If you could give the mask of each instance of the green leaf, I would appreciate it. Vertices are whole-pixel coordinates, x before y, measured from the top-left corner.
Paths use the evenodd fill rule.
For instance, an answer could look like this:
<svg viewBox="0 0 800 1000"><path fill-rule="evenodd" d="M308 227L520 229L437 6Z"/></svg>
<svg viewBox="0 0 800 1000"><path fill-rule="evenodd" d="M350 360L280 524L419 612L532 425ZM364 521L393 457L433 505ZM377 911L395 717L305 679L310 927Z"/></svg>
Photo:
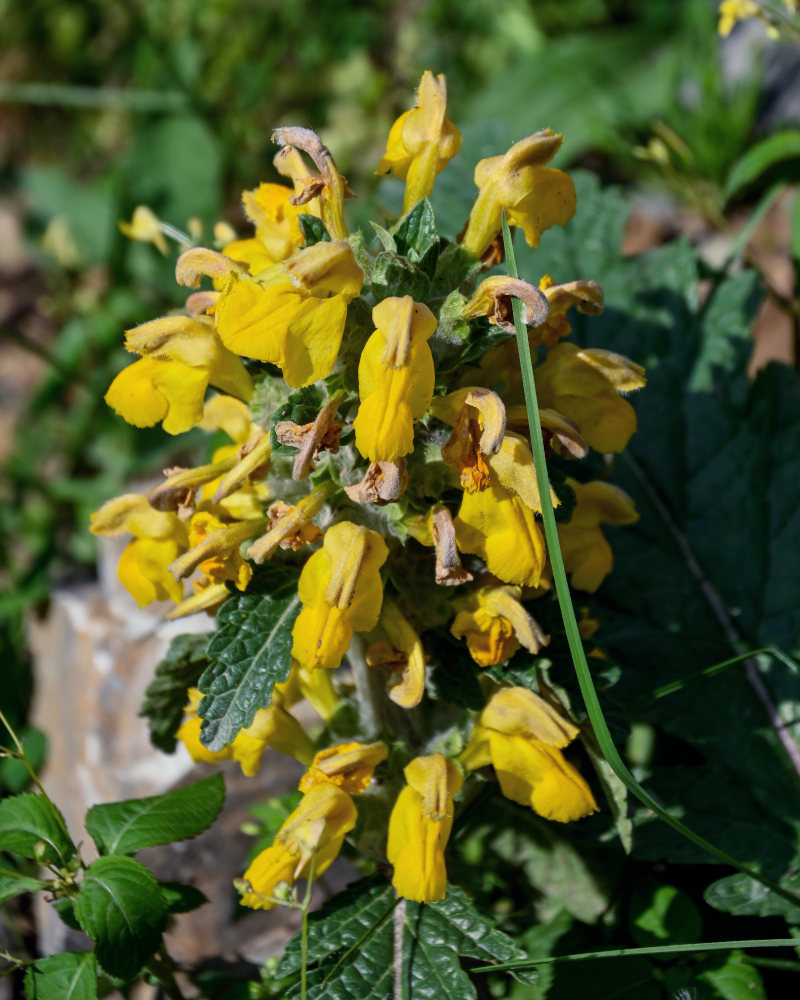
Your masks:
<svg viewBox="0 0 800 1000"><path fill-rule="evenodd" d="M372 274L371 289L375 299L379 301L389 296L401 296L410 295L415 301L424 302L428 297L430 290L430 279L427 274L406 257L387 251L381 251L376 258Z"/></svg>
<svg viewBox="0 0 800 1000"><path fill-rule="evenodd" d="M65 952L51 957L40 959L25 972L24 987L27 1000L97 1000L97 977L94 951L76 952Z"/></svg>
<svg viewBox="0 0 800 1000"><path fill-rule="evenodd" d="M0 904L18 895L30 892L38 891L47 888L47 884L39 879L25 876L13 877L5 874L0 876Z"/></svg>
<svg viewBox="0 0 800 1000"><path fill-rule="evenodd" d="M193 886L176 882L160 882L159 885L169 913L183 913L192 911L210 902L203 892Z"/></svg>
<svg viewBox="0 0 800 1000"><path fill-rule="evenodd" d="M784 161L796 161L800 154L800 130L786 130L772 134L747 150L733 165L728 175L724 188L723 194L726 201L755 181L769 169ZM796 180L796 172L786 180Z"/></svg>
<svg viewBox="0 0 800 1000"><path fill-rule="evenodd" d="M323 395L316 386L312 385L292 392L284 403L276 409L272 415L270 434L272 454L292 456L297 455L297 449L279 442L276 435L275 427L279 421L291 421L301 425L312 422L317 416L323 404Z"/></svg>
<svg viewBox="0 0 800 1000"><path fill-rule="evenodd" d="M768 916L783 916L790 925L800 922L800 907L795 906L779 896L760 883L741 873L737 873L714 882L704 892L704 900L716 909L738 916L747 915ZM800 874L795 870L780 881L783 887L794 892L800 892ZM791 868L796 869L796 862Z"/></svg>
<svg viewBox="0 0 800 1000"><path fill-rule="evenodd" d="M580 739L588 754L604 792L622 847L626 854L630 854L633 844L633 823L628 810L629 794L627 788L615 773L597 745L592 734L584 733Z"/></svg>
<svg viewBox="0 0 800 1000"><path fill-rule="evenodd" d="M427 198L416 204L400 221L393 233L397 252L419 266L431 279L434 274L439 254L440 239L432 207Z"/></svg>
<svg viewBox="0 0 800 1000"><path fill-rule="evenodd" d="M304 240L304 246L308 247L320 242L330 242L331 238L324 223L321 218L308 214L299 214L298 221Z"/></svg>
<svg viewBox="0 0 800 1000"><path fill-rule="evenodd" d="M127 981L136 976L158 948L166 924L167 904L154 877L143 865L129 857L103 857L94 862L87 870L74 903L75 913L83 929L95 943L97 958L101 966L111 975Z"/></svg>
<svg viewBox="0 0 800 1000"><path fill-rule="evenodd" d="M760 974L746 959L744 953L734 951L728 955L724 962L718 957L705 963L706 967L699 973L698 980L711 988L711 995L722 1000L768 1000Z"/></svg>
<svg viewBox="0 0 800 1000"><path fill-rule="evenodd" d="M660 885L653 880L642 880L635 886L630 915L632 938L643 947L661 944L678 944L689 943L699 940L702 932L702 922L698 910L687 895L673 885Z"/></svg>
<svg viewBox="0 0 800 1000"><path fill-rule="evenodd" d="M395 908L398 904L393 888L383 880L370 878L354 884L328 902L309 918L308 948L309 964L308 1000L385 1000L393 995ZM485 916L479 912L461 890L449 885L446 900L426 905L406 901L402 933L402 972L405 1000L469 1000L478 996L474 986L462 967L459 958L473 958L482 962L509 961L524 957L524 953ZM298 972L301 964L299 934L288 945L275 973L280 977ZM299 983L288 989L287 1000L300 997Z"/></svg>
<svg viewBox="0 0 800 1000"><path fill-rule="evenodd" d="M86 828L94 840L101 854L126 854L148 847L170 843L194 837L209 827L221 810L225 796L224 780L219 773L208 778L161 795L93 806L86 815Z"/></svg>
<svg viewBox="0 0 800 1000"><path fill-rule="evenodd" d="M33 793L25 793L0 800L0 850L12 851L32 859L48 861L59 866L65 866L75 853L75 848L66 830L63 818L56 808L43 796Z"/></svg>
<svg viewBox="0 0 800 1000"><path fill-rule="evenodd" d="M147 718L151 741L153 745L167 753L172 753L176 745L176 733L181 724L187 699L187 688L196 685L209 660L207 650L210 634L184 634L172 639L166 655L156 666L154 677L146 689L139 715Z"/></svg>
<svg viewBox="0 0 800 1000"><path fill-rule="evenodd" d="M245 594L235 593L221 607L217 616L219 627L209 646L210 664L200 679L199 686L205 696L199 707L199 713L203 721L201 741L214 752L230 744L240 729L251 724L258 708L269 706L274 684L286 681L291 667L292 629L301 606L297 593L298 569L275 564L263 567Z"/></svg>

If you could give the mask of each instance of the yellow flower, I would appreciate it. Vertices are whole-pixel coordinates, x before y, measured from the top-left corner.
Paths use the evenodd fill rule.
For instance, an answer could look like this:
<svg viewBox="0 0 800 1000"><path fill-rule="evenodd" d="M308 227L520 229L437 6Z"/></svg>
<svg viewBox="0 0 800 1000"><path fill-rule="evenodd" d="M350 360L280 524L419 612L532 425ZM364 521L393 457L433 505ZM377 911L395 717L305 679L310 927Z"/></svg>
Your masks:
<svg viewBox="0 0 800 1000"><path fill-rule="evenodd" d="M296 252L304 242L298 219L301 213L308 213L308 207L292 205L290 200L294 193L292 188L272 183L262 183L256 190L242 192L242 201L246 216L255 225L255 237L236 241L227 244L222 251L225 255L246 265L253 275L276 263L284 260Z"/></svg>
<svg viewBox="0 0 800 1000"><path fill-rule="evenodd" d="M535 369L539 406L554 410L573 422L588 445L601 453L621 452L626 446L637 425L635 410L618 394L633 391L645 385L644 369L623 356L599 349L582 349L571 343L562 342L550 350L545 361Z"/></svg>
<svg viewBox="0 0 800 1000"><path fill-rule="evenodd" d="M573 587L590 592L596 591L613 566L613 553L599 525L605 523L624 525L636 522L639 516L630 497L619 488L601 481L595 481L584 484L568 479L568 483L576 493L577 503L570 522L558 526L560 544L565 567Z"/></svg>
<svg viewBox="0 0 800 1000"><path fill-rule="evenodd" d="M360 292L364 275L345 241L338 241L318 244L300 251L284 262L267 268L254 279L232 273L216 306L215 315L218 333L224 345L236 354L279 365L287 383L294 387L305 386L330 375L336 361L344 327L348 302Z"/></svg>
<svg viewBox="0 0 800 1000"><path fill-rule="evenodd" d="M720 36L725 37L729 34L737 22L746 18L755 17L763 18L763 12L760 5L754 0L721 0L718 11L719 16L718 31Z"/></svg>
<svg viewBox="0 0 800 1000"><path fill-rule="evenodd" d="M391 700L405 708L412 708L419 704L423 697L425 685L426 659L420 638L394 601L386 600L383 604L380 621L393 650L397 650L403 658L399 681L390 683L389 694Z"/></svg>
<svg viewBox="0 0 800 1000"><path fill-rule="evenodd" d="M401 897L420 902L433 902L446 898L446 872L444 858L444 850L451 832L453 820L453 797L461 788L462 778L457 768L438 752L429 756L416 758L405 768L404 773L408 784L400 793L390 816L387 850L387 858L394 866L393 885Z"/></svg>
<svg viewBox="0 0 800 1000"><path fill-rule="evenodd" d="M184 744L194 762L217 763L223 760L232 760L239 763L244 774L249 777L258 773L262 756L268 747L307 764L313 757L313 744L298 722L280 703L280 697L274 697L273 702L265 709L258 709L251 725L239 731L231 744L219 751L211 751L200 740L202 721L198 716L198 709L204 695L194 686L187 691L189 700L184 710L185 719L175 736Z"/></svg>
<svg viewBox="0 0 800 1000"><path fill-rule="evenodd" d="M91 533L111 538L128 532L135 535L121 555L118 565L118 577L139 606L143 607L157 600L172 599L176 604L183 599L183 585L170 574L168 567L187 546L186 529L175 513L156 510L149 505L145 497L137 494L127 494L112 499L91 515Z"/></svg>
<svg viewBox="0 0 800 1000"><path fill-rule="evenodd" d="M565 760L560 748L567 746L578 734L579 730L541 698L525 688L515 687L500 689L489 701L477 720L469 743L462 757L462 763L469 771L492 763L504 797L531 808L542 817L562 822L576 820L597 810L597 805L587 783L575 768Z"/></svg>
<svg viewBox="0 0 800 1000"><path fill-rule="evenodd" d="M361 454L372 462L395 460L413 451L414 421L423 415L431 402L434 385L434 364L428 341L436 327L436 319L426 305L415 303L410 296L386 298L373 309L372 316L376 329L364 347L359 364L359 392L361 404L353 425L356 436L356 446Z"/></svg>
<svg viewBox="0 0 800 1000"><path fill-rule="evenodd" d="M132 240L152 243L165 256L168 252L168 245L163 231L161 222L148 206L136 206L130 223L119 221L118 226L123 235Z"/></svg>
<svg viewBox="0 0 800 1000"><path fill-rule="evenodd" d="M242 904L255 909L271 909L278 905L275 895L276 888L283 883L290 887L297 878L309 877L312 865L314 878L321 876L339 853L345 836L356 825L357 811L350 796L328 781L314 786L306 793L296 809L282 825L272 845L256 857L242 877L248 884L248 889L241 898Z"/></svg>
<svg viewBox="0 0 800 1000"><path fill-rule="evenodd" d="M150 321L126 333L126 350L145 356L123 370L113 381L105 397L107 404L128 422L139 427L148 427L162 421L164 430L171 434L178 434L189 429L202 420L205 393L209 384L243 400L249 400L252 394L252 383L240 359L224 348L209 319L204 317L173 316Z"/></svg>
<svg viewBox="0 0 800 1000"><path fill-rule="evenodd" d="M549 313L545 321L535 326L530 332L531 347L542 345L549 348L555 346L561 338L568 336L572 329L566 317L567 310L575 305L579 312L588 315L597 315L602 312L604 301L603 289L598 282L591 280L579 280L557 285L549 275L544 275L540 281L539 288L543 292L549 307Z"/></svg>
<svg viewBox="0 0 800 1000"><path fill-rule="evenodd" d="M317 753L309 769L300 781L299 791L307 792L317 784L331 783L351 795L359 794L367 788L372 778L376 766L387 758L388 749L385 743L379 741L369 744L354 742L335 745Z"/></svg>
<svg viewBox="0 0 800 1000"><path fill-rule="evenodd" d="M337 668L349 646L354 632L368 631L376 626L380 615L383 592L379 570L388 556L388 548L379 533L345 521L329 527L325 534L322 548L307 560L299 579L298 594L303 606L293 628L293 656L306 668Z"/></svg>
<svg viewBox="0 0 800 1000"><path fill-rule="evenodd" d="M439 419L453 426L451 435L442 447L442 459L446 465L458 468L462 487L467 493L485 489L489 482L489 459L499 451L505 434L506 414L504 405L497 393L478 387L466 387L433 400L430 411Z"/></svg>
<svg viewBox="0 0 800 1000"><path fill-rule="evenodd" d="M449 629L456 638L465 638L471 656L479 666L486 667L503 662L511 657L521 644L531 652L536 653L549 641L536 622L528 613L520 602L521 588L509 587L484 587L457 603L461 609Z"/></svg>
<svg viewBox="0 0 800 1000"><path fill-rule="evenodd" d="M462 140L460 132L446 116L446 83L444 75L435 76L427 69L423 74L417 92L417 103L413 109L403 113L395 122L390 131L386 151L375 173L383 174L393 171L397 177L406 180L403 208L403 213L407 212L418 202L431 193L436 176L459 151Z"/></svg>
<svg viewBox="0 0 800 1000"><path fill-rule="evenodd" d="M515 144L504 154L479 161L475 170L475 182L480 192L472 209L462 245L477 257L482 257L500 231L502 214L505 208L509 225L522 227L529 247L538 247L541 233L554 224L565 225L575 213L576 203L574 184L568 175L559 170L544 166L559 149L564 136L545 129Z"/></svg>
<svg viewBox="0 0 800 1000"><path fill-rule="evenodd" d="M465 492L459 512L454 521L457 545L461 551L481 556L490 572L505 582L525 586L538 586L545 563L546 552L543 534L534 514L542 511L530 449L520 436L506 433L498 453L489 457L490 481L484 490ZM551 491L551 501L556 507L559 501Z"/></svg>

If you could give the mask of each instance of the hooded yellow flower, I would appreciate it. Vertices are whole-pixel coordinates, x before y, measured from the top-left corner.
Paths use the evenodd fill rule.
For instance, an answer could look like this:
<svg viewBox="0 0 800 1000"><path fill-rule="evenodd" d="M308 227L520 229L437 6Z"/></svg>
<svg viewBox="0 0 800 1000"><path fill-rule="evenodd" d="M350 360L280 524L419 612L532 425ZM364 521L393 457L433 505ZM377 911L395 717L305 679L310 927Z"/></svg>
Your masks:
<svg viewBox="0 0 800 1000"><path fill-rule="evenodd" d="M503 662L511 657L521 645L536 654L548 640L536 622L528 613L520 602L521 588L509 587L484 587L455 604L460 609L450 628L451 633L457 638L465 638L471 656L479 666L486 667Z"/></svg>
<svg viewBox="0 0 800 1000"><path fill-rule="evenodd" d="M188 545L186 529L175 513L153 509L143 495L127 494L112 499L91 515L91 533L112 538L128 532L135 536L121 555L118 565L118 578L141 608L157 600L172 599L176 604L183 599L183 585L170 574L168 567Z"/></svg>
<svg viewBox="0 0 800 1000"><path fill-rule="evenodd" d="M402 213L408 212L417 202L431 194L436 176L459 151L462 140L460 132L446 116L446 84L444 75L435 76L427 69L423 74L417 92L417 103L413 109L403 113L391 127L386 151L375 173L383 174L393 171L396 176L406 181Z"/></svg>
<svg viewBox="0 0 800 1000"><path fill-rule="evenodd" d="M459 512L454 521L457 543L460 550L483 558L489 571L505 582L525 586L538 586L545 563L546 551L543 534L534 514L542 510L530 450L521 437L507 432L498 453L489 457L490 480L487 488L473 492L465 492ZM550 494L553 506L559 505L555 494Z"/></svg>
<svg viewBox="0 0 800 1000"><path fill-rule="evenodd" d="M598 809L588 784L575 768L565 760L560 749L568 745L578 734L578 728L541 698L524 687L502 688L492 696L477 720L469 743L462 757L462 763L469 771L492 763L504 797L531 808L542 817L562 822L576 820Z"/></svg>
<svg viewBox="0 0 800 1000"><path fill-rule="evenodd" d="M282 825L272 845L256 857L243 876L249 888L241 898L242 904L255 909L271 909L279 904L274 895L277 886L283 883L290 886L299 878L308 877L313 864L313 876L317 877L323 874L338 854L346 835L356 824L357 812L351 797L331 783L326 782L314 786L306 793L296 809Z"/></svg>
<svg viewBox="0 0 800 1000"><path fill-rule="evenodd" d="M577 503L569 522L558 526L560 544L565 567L573 587L590 592L595 592L613 567L613 553L599 525L605 523L624 525L636 522L639 516L631 499L624 491L608 483L595 481L583 484L568 478L567 483L575 490Z"/></svg>
<svg viewBox="0 0 800 1000"><path fill-rule="evenodd" d="M394 866L393 885L401 897L420 902L433 902L446 898L446 872L444 858L444 850L451 832L453 820L453 797L461 788L462 778L457 768L441 754L436 753L429 756L415 758L403 771L408 785L400 792L390 817L387 850L387 858Z"/></svg>
<svg viewBox="0 0 800 1000"><path fill-rule="evenodd" d="M202 421L205 393L209 384L243 400L249 400L252 394L252 383L240 359L224 348L207 317L172 316L150 321L126 333L126 350L145 356L126 368L114 379L105 397L107 404L128 422L139 427L149 427L161 421L165 431L171 434L182 433Z"/></svg>
<svg viewBox="0 0 800 1000"><path fill-rule="evenodd" d="M415 303L410 296L386 298L373 309L372 316L376 329L364 347L359 364L359 394L362 402L353 424L356 436L356 446L361 454L372 462L392 461L413 452L414 421L423 415L431 402L434 385L434 364L428 340L436 328L436 319L426 305Z"/></svg>
<svg viewBox="0 0 800 1000"><path fill-rule="evenodd" d="M376 766L387 758L388 749L385 743L379 741L369 744L354 742L335 745L316 754L311 765L298 786L301 791L306 792L316 785L323 783L331 783L351 795L359 794L367 788L371 780Z"/></svg>
<svg viewBox="0 0 800 1000"><path fill-rule="evenodd" d="M380 615L383 592L379 570L388 556L388 548L379 533L345 521L329 527L325 534L322 548L308 559L301 574L298 587L298 594L303 606L293 628L293 656L306 668L337 668L349 646L354 632L368 631L376 626Z"/></svg>
<svg viewBox="0 0 800 1000"><path fill-rule="evenodd" d="M219 751L210 751L200 740L202 721L198 716L198 709L204 695L196 688L190 688L187 693L189 700L184 709L184 721L175 736L184 744L194 762L217 763L223 760L232 760L239 763L244 774L249 777L258 773L262 756L268 747L307 764L313 757L313 745L298 721L282 706L280 696L274 696L271 704L265 709L258 709L251 725L239 731L231 744Z"/></svg>
<svg viewBox="0 0 800 1000"><path fill-rule="evenodd" d="M501 230L502 211L506 211L509 225L522 227L529 247L538 247L541 234L554 224L566 225L576 211L576 199L574 185L570 177L562 171L544 166L557 152L564 138L548 128L518 142L504 154L479 161L475 170L475 183L479 190L463 239L463 246L477 257L481 258Z"/></svg>
<svg viewBox="0 0 800 1000"><path fill-rule="evenodd" d="M301 213L309 213L308 207L292 205L293 189L280 184L262 183L256 190L242 192L242 201L246 216L255 225L255 236L248 239L236 240L226 245L222 252L227 256L247 266L251 274L256 274L294 254L302 245L304 241L298 218Z"/></svg>
<svg viewBox="0 0 800 1000"><path fill-rule="evenodd" d="M637 427L635 411L620 395L643 387L646 383L643 367L622 356L602 349L581 349L575 344L563 342L552 348L544 362L535 369L535 374L539 404L542 408L550 408L573 422L588 445L601 453L622 452Z"/></svg>
<svg viewBox="0 0 800 1000"><path fill-rule="evenodd" d="M348 302L361 291L363 272L356 262L349 245L342 240L317 244L300 251L284 262L267 268L254 278L231 273L216 307L215 314L218 333L224 345L236 354L275 364L280 367L287 383L294 387L305 386L330 375L336 361L344 327Z"/></svg>

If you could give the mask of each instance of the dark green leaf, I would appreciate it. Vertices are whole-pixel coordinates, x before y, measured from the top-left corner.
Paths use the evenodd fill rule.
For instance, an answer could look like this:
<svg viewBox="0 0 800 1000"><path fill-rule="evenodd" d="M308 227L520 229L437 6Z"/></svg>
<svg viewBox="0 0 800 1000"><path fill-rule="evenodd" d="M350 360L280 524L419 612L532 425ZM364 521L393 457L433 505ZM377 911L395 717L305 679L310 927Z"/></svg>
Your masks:
<svg viewBox="0 0 800 1000"><path fill-rule="evenodd" d="M156 666L154 678L148 686L138 715L147 717L151 741L153 745L167 753L173 752L176 745L175 734L181 724L187 699L187 689L197 684L199 678L209 661L207 651L210 634L184 634L172 639L165 657Z"/></svg>
<svg viewBox="0 0 800 1000"><path fill-rule="evenodd" d="M73 899L66 897L54 901L52 905L62 922L67 926L75 930L80 931L81 927L75 914Z"/></svg>
<svg viewBox="0 0 800 1000"><path fill-rule="evenodd" d="M193 886L176 882L160 882L159 885L169 913L181 913L193 911L209 901L203 892Z"/></svg>
<svg viewBox="0 0 800 1000"><path fill-rule="evenodd" d="M795 165L800 153L800 130L786 130L774 133L748 149L732 167L726 181L723 193L726 201L755 181L770 168L784 161L794 161ZM796 181L796 173L786 179Z"/></svg>
<svg viewBox="0 0 800 1000"><path fill-rule="evenodd" d="M95 956L92 950L78 953L66 952L51 957L40 959L26 971L24 985L27 1000L97 1000L97 980Z"/></svg>
<svg viewBox="0 0 800 1000"><path fill-rule="evenodd" d="M3 903L15 896L44 889L47 887L45 883L35 878L23 876L14 877L4 874L0 876L0 903Z"/></svg>
<svg viewBox="0 0 800 1000"><path fill-rule="evenodd" d="M705 890L704 897L707 903L719 910L736 915L783 916L790 925L800 922L800 906L795 906L745 874L739 873L719 880L713 883ZM800 875L795 870L780 881L781 885L789 891L800 894ZM792 868L796 869L796 861Z"/></svg>
<svg viewBox="0 0 800 1000"><path fill-rule="evenodd" d="M394 932L396 896L392 887L381 879L365 879L339 894L310 916L308 942L310 968L308 1000L384 1000L393 996ZM431 904L405 903L402 950L404 994L407 1000L468 1000L477 996L474 986L461 966L460 957L476 959L483 963L511 961L525 956L509 937L496 930L491 920L479 912L461 890L449 885L446 900ZM277 970L277 976L287 976L300 970L299 935L291 940ZM287 991L287 1000L300 997L299 983Z"/></svg>
<svg viewBox="0 0 800 1000"><path fill-rule="evenodd" d="M422 199L400 221L393 234L395 239L397 252L419 266L432 279L436 267L440 242L433 211L428 199Z"/></svg>
<svg viewBox="0 0 800 1000"><path fill-rule="evenodd" d="M319 389L314 385L292 392L286 402L277 408L271 416L271 449L273 454L296 456L297 449L279 442L275 433L275 426L280 421L291 421L300 425L312 422L317 416L323 404L323 396Z"/></svg>
<svg viewBox="0 0 800 1000"><path fill-rule="evenodd" d="M278 564L265 566L253 582L259 592L235 593L221 607L217 616L219 627L209 646L210 664L200 679L199 686L205 696L200 705L199 713L203 721L201 740L212 751L220 750L232 741L240 729L251 724L258 708L269 706L274 684L286 681L291 667L292 629L301 607L297 592L298 570Z"/></svg>
<svg viewBox="0 0 800 1000"><path fill-rule="evenodd" d="M319 242L330 242L331 238L324 223L321 218L308 214L299 214L298 221L304 240L304 246L306 247L314 245Z"/></svg>
<svg viewBox="0 0 800 1000"><path fill-rule="evenodd" d="M711 988L711 995L722 1000L767 1000L763 982L757 969L752 966L742 952L732 952L723 959L719 956L707 961L697 979Z"/></svg>
<svg viewBox="0 0 800 1000"><path fill-rule="evenodd" d="M702 932L702 921L697 909L689 897L673 885L660 885L653 880L641 880L635 887L630 911L631 935L638 944L643 947L664 944L684 944L699 940Z"/></svg>
<svg viewBox="0 0 800 1000"><path fill-rule="evenodd" d="M67 832L62 816L46 798L34 793L24 793L0 800L0 850L13 851L32 859L45 860L60 866L66 865L74 854L75 849Z"/></svg>
<svg viewBox="0 0 800 1000"><path fill-rule="evenodd" d="M148 847L175 842L196 836L211 825L221 810L225 796L224 781L220 773L192 784L157 796L92 806L86 816L86 828L94 840L101 854L126 854Z"/></svg>
<svg viewBox="0 0 800 1000"><path fill-rule="evenodd" d="M74 904L76 915L83 929L95 943L97 958L101 966L110 974L124 980L131 980L150 959L158 947L166 924L167 904L154 877L146 868L132 858L118 856L98 858L86 871Z"/></svg>
<svg viewBox="0 0 800 1000"><path fill-rule="evenodd" d="M375 299L379 301L389 296L401 296L410 295L415 301L424 302L427 298L430 291L430 279L428 275L407 258L387 251L381 251L376 258L372 276L371 289Z"/></svg>

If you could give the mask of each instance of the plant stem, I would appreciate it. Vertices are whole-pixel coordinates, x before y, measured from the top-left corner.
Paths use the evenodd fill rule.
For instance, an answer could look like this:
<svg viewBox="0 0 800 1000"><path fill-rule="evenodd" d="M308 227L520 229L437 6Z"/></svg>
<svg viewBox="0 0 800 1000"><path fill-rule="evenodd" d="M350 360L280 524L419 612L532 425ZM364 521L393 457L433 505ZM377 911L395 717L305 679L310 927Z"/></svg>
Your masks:
<svg viewBox="0 0 800 1000"><path fill-rule="evenodd" d="M310 906L313 887L313 883L315 859L315 854L312 853L309 863L306 888L301 911L301 1000L307 1000L307 975L308 953L308 914Z"/></svg>
<svg viewBox="0 0 800 1000"><path fill-rule="evenodd" d="M588 716L603 754L614 772L631 793L665 822L682 835L724 863L746 874L796 906L800 904L800 897L784 888L710 843L674 817L637 782L624 763L614 743L604 716L583 648L564 566L552 504L541 500L542 517L553 578L572 659ZM520 300L513 298L512 304L535 470L540 498L547 498L551 495L527 330L522 320ZM506 261L511 277L518 277L510 231L504 212L502 222Z"/></svg>

